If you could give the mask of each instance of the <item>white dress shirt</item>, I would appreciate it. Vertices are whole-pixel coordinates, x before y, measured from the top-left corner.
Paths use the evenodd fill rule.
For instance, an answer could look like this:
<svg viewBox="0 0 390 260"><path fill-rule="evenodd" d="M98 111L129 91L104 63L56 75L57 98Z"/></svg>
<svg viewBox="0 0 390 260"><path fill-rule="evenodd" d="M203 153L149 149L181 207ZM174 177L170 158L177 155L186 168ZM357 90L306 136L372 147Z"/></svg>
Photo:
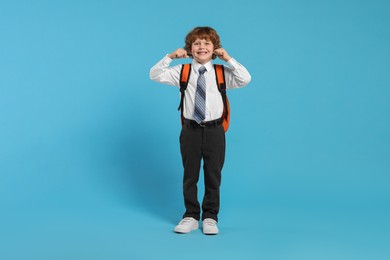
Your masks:
<svg viewBox="0 0 390 260"><path fill-rule="evenodd" d="M221 117L224 109L222 98L217 86L215 72L212 61L210 61L204 65L207 71L204 74L206 82L206 108L205 121L209 121L217 119ZM168 67L173 60L166 55L166 56L150 69L150 78L154 81L174 86L180 88L180 75L182 64L171 67ZM243 87L249 83L252 78L246 68L232 58L227 63L228 67L224 65L226 89L230 89ZM193 59L190 76L187 88L185 92L184 105L183 104L184 109L183 114L185 118L193 120L193 116L195 105L195 94L197 86L197 79L199 75L198 69L203 66L194 60Z"/></svg>

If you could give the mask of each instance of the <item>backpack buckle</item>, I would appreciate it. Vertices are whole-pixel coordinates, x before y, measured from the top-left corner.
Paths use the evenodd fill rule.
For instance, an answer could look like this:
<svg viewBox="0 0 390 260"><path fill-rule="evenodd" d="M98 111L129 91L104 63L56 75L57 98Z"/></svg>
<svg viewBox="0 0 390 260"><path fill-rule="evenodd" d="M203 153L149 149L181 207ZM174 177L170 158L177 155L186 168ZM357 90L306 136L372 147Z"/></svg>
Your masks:
<svg viewBox="0 0 390 260"><path fill-rule="evenodd" d="M226 94L226 87L225 83L221 83L219 86L219 90L221 93L222 94Z"/></svg>

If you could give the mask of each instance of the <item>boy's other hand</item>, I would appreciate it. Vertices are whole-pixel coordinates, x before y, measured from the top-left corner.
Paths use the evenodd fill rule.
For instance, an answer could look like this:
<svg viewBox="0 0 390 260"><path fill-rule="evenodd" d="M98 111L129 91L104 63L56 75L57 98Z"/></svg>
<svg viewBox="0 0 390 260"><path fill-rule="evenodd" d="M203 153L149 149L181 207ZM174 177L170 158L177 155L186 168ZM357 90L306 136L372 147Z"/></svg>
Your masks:
<svg viewBox="0 0 390 260"><path fill-rule="evenodd" d="M218 56L217 57L226 62L230 60L231 58L231 57L227 52L226 50L222 48L219 48L214 50L214 54Z"/></svg>
<svg viewBox="0 0 390 260"><path fill-rule="evenodd" d="M169 58L174 59L185 58L189 58L188 54L187 56L187 51L183 50L185 49L180 48L178 49L173 52L169 54L168 55Z"/></svg>

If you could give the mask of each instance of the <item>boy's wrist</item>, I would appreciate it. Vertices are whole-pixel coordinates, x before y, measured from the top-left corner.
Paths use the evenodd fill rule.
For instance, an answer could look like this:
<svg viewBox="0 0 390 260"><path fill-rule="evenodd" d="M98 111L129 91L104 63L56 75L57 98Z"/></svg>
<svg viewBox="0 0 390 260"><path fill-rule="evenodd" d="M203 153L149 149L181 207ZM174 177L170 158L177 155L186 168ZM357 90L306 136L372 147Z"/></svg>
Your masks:
<svg viewBox="0 0 390 260"><path fill-rule="evenodd" d="M232 58L232 57L228 55L227 58L226 56L224 61L227 62L231 60Z"/></svg>

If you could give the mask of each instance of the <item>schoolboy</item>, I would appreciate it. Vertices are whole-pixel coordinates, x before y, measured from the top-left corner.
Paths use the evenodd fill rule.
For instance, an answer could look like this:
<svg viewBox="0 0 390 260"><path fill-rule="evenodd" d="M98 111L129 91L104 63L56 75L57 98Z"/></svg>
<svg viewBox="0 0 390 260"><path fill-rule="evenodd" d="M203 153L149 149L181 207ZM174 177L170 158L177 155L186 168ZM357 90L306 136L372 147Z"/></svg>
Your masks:
<svg viewBox="0 0 390 260"><path fill-rule="evenodd" d="M229 55L227 51L221 47L220 38L217 32L212 27L196 27L186 35L184 49L180 48L167 55L150 69L150 78L155 81L166 84L179 87L181 69L183 65L169 66L173 59L193 57L190 76L184 97L182 129L180 135L180 148L184 170L183 185L184 202L186 210L181 221L173 230L178 233L188 233L199 228L200 217L202 217L204 234L218 234L219 231L217 225L220 202L220 193L221 173L225 157L225 132L221 124L224 105L221 94L218 89L212 60L217 57L227 63L224 67L226 88L230 89L243 87L250 82L251 76L245 68ZM205 193L202 204L202 216L197 196L197 186L202 158L204 166Z"/></svg>

